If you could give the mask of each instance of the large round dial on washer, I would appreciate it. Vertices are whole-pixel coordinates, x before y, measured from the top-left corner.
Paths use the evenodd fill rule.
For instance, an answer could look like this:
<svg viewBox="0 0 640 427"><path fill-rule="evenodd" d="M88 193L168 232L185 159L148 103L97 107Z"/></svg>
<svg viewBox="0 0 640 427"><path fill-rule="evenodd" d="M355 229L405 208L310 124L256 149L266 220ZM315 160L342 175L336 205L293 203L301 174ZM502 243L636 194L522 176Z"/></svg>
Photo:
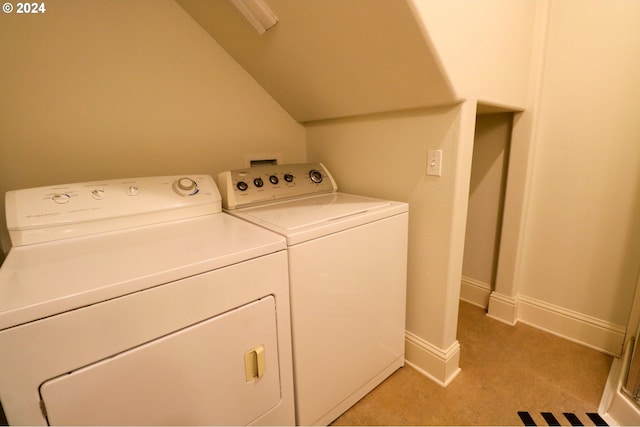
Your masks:
<svg viewBox="0 0 640 427"><path fill-rule="evenodd" d="M194 195L198 193L198 189L197 184L192 178L184 177L177 180L174 184L174 189L179 195L186 196L190 196Z"/></svg>

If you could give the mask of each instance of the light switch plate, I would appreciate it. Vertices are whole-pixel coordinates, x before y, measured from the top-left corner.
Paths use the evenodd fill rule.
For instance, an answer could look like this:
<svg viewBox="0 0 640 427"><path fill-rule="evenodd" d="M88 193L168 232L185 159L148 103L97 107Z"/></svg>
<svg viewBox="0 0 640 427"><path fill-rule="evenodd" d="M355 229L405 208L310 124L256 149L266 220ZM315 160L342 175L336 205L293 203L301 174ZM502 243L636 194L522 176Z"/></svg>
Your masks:
<svg viewBox="0 0 640 427"><path fill-rule="evenodd" d="M442 170L442 150L428 150L427 163L427 168L426 175L433 176L441 176Z"/></svg>

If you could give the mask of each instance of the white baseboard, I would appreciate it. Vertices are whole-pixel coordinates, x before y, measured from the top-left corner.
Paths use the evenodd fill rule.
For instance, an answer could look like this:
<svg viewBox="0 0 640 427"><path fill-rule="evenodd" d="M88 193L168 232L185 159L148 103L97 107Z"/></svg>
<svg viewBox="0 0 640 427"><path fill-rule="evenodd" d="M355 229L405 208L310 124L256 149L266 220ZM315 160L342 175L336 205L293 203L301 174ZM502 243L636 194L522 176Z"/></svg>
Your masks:
<svg viewBox="0 0 640 427"><path fill-rule="evenodd" d="M490 284L478 280L463 276L461 282L460 299L476 306L487 309L489 303L489 298L492 290Z"/></svg>
<svg viewBox="0 0 640 427"><path fill-rule="evenodd" d="M500 294L494 291L490 296L487 316L512 326L516 324L518 320L517 313L518 313L517 306L517 299L512 297Z"/></svg>
<svg viewBox="0 0 640 427"><path fill-rule="evenodd" d="M621 356L626 331L625 327L608 322L539 300L521 294L518 298L518 320L527 324L616 357Z"/></svg>
<svg viewBox="0 0 640 427"><path fill-rule="evenodd" d="M553 334L619 358L621 354L626 331L626 327L608 322L527 296L521 295L514 297L506 296L493 291L489 298L489 307L487 316L511 325L521 322Z"/></svg>
<svg viewBox="0 0 640 427"><path fill-rule="evenodd" d="M411 332L406 331L405 336L405 351L406 363L441 386L446 387L462 371L459 367L460 346L457 340L448 349L441 349L429 343Z"/></svg>

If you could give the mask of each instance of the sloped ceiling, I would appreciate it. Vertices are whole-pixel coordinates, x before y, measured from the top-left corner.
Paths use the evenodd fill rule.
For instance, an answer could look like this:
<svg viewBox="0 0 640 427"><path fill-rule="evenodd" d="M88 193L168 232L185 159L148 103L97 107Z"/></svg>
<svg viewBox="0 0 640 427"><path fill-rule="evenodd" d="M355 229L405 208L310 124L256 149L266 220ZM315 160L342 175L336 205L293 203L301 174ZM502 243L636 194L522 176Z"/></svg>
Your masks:
<svg viewBox="0 0 640 427"><path fill-rule="evenodd" d="M410 0L265 0L280 22L260 36L229 0L175 0L189 14L249 73L299 122L303 122L383 112L451 104L458 100L426 33L416 19Z"/></svg>

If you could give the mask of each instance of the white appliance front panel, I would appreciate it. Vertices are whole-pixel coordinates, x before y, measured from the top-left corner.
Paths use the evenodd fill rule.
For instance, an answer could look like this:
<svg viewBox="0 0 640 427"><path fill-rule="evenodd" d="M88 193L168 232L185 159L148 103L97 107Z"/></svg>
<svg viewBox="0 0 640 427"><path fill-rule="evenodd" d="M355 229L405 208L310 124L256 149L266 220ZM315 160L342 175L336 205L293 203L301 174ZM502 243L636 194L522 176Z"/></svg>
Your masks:
<svg viewBox="0 0 640 427"><path fill-rule="evenodd" d="M259 418L253 424L268 425L291 425L294 421L288 276L286 251L282 251L240 262L218 269L156 286L126 295L6 329L0 331L0 397L10 425L46 425L46 421L40 409L38 389L44 381L92 364L145 343L149 342L269 295L274 295L277 307L278 351L282 400L278 407Z"/></svg>
<svg viewBox="0 0 640 427"><path fill-rule="evenodd" d="M13 326L124 295L157 285L285 249L286 245L284 238L226 214L221 213L192 219L176 221L128 230L12 248L0 271L0 330Z"/></svg>
<svg viewBox="0 0 640 427"><path fill-rule="evenodd" d="M289 247L289 259L296 398L296 420L298 425L327 425L381 382L389 374L404 364L404 351L408 213L404 213Z"/></svg>
<svg viewBox="0 0 640 427"><path fill-rule="evenodd" d="M280 403L280 389L277 346L275 301L272 295L99 362L48 381L41 386L40 391L51 425L247 425ZM247 381L245 377L245 354L257 347L262 347L266 368L260 377Z"/></svg>
<svg viewBox="0 0 640 427"><path fill-rule="evenodd" d="M251 207L228 211L234 215L284 235L289 246L313 239L323 235L343 230L392 215L407 212L408 208L406 203L395 202L342 193L329 193Z"/></svg>

